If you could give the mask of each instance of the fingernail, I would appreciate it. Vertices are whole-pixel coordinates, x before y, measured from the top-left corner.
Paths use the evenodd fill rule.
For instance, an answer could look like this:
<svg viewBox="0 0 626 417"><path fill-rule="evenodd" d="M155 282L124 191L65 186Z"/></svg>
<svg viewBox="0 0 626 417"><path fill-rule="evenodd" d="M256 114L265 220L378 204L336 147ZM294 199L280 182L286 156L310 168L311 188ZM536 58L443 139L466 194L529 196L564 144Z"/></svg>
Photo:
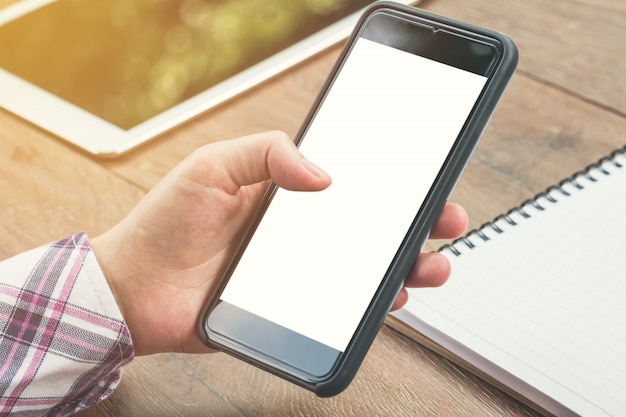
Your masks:
<svg viewBox="0 0 626 417"><path fill-rule="evenodd" d="M307 159L302 157L301 161L303 166L310 172L314 175L318 177L329 177L329 176L326 172L316 165L311 162Z"/></svg>

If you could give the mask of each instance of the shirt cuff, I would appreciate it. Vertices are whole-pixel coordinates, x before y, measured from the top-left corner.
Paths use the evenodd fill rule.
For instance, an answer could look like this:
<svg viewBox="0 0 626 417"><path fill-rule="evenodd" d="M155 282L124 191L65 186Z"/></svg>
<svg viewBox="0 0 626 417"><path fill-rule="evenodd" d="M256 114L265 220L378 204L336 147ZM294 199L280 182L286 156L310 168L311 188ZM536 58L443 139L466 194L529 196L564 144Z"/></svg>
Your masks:
<svg viewBox="0 0 626 417"><path fill-rule="evenodd" d="M99 402L111 394L120 381L121 367L132 360L134 352L129 331L84 233L80 233L0 262L0 351L4 359L0 363L0 415L19 413L26 415L43 415L52 411L57 415L69 415Z"/></svg>

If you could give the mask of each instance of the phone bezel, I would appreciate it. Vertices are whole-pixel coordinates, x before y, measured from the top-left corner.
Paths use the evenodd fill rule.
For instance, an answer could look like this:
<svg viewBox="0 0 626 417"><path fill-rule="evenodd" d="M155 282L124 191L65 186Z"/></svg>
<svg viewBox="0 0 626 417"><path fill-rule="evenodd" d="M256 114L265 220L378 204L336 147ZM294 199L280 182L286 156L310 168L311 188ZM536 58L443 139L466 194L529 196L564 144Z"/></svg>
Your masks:
<svg viewBox="0 0 626 417"><path fill-rule="evenodd" d="M465 123L415 219L408 229L407 234L346 350L340 354L327 373L314 375L269 355L264 355L252 347L243 345L222 334L215 334L207 325L211 311L219 302L219 296L245 247L269 205L277 187L270 186L254 220L248 229L246 235L220 282L216 296L209 300L200 320L200 335L208 345L228 352L237 357L314 391L319 396L335 395L347 386L356 372L402 285L403 281L413 267L415 260L448 196L461 173L514 69L517 59L517 52L512 42L502 35L398 4L383 2L371 7L364 13L336 63L296 137L295 141L299 145L311 123L357 39L361 36L371 18L382 13L392 17L398 21L410 21L412 25L433 28L433 32L441 31L476 42L487 44L496 49L496 57L484 88Z"/></svg>

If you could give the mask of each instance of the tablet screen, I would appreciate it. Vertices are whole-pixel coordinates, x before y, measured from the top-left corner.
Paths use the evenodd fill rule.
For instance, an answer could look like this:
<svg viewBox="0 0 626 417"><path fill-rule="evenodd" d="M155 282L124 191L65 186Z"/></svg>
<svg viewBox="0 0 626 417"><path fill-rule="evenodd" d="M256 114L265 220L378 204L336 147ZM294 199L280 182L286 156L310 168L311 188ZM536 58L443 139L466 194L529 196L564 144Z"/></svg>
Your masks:
<svg viewBox="0 0 626 417"><path fill-rule="evenodd" d="M100 0L42 0L41 6L0 26L0 68L124 130L130 129L218 84L370 4L372 0Z"/></svg>

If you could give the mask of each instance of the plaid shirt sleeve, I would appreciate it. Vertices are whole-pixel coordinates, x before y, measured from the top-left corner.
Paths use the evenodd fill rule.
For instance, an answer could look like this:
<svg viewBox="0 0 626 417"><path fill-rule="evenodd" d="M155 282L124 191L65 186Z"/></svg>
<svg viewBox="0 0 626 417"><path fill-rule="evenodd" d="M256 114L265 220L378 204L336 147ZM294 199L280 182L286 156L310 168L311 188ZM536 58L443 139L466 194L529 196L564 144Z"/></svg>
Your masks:
<svg viewBox="0 0 626 417"><path fill-rule="evenodd" d="M66 416L98 403L113 392L120 380L122 366L132 360L134 352L129 332L84 233L81 233L0 262L0 416Z"/></svg>

